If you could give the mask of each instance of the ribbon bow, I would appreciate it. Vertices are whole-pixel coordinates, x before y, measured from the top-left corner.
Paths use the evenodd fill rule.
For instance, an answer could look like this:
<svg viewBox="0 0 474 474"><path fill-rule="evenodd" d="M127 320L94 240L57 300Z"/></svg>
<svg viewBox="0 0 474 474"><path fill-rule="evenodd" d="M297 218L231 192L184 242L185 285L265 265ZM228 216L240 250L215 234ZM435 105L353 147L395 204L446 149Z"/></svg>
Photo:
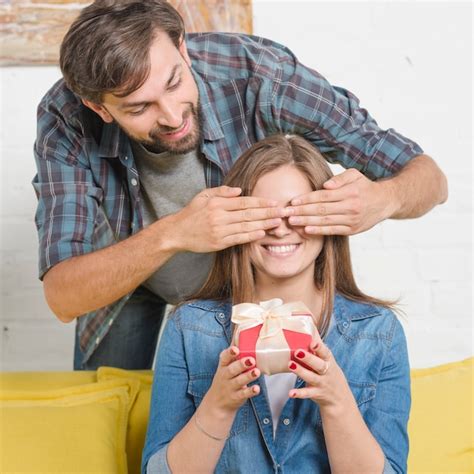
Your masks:
<svg viewBox="0 0 474 474"><path fill-rule="evenodd" d="M258 304L244 303L233 306L231 319L236 326L232 342L241 349L241 354L252 355L256 358L256 366L265 374L270 375L275 373L288 372L288 364L293 350L298 347L293 345L301 342L302 347L308 344L307 338L315 337L317 330L311 312L302 302L296 302L284 304L281 299L275 298ZM247 329L252 334L251 338L247 339L242 348L239 342L243 334L248 334ZM258 332L258 336L255 342L252 328L261 326ZM293 337L299 333L303 337L296 343ZM286 338L292 333L293 347Z"/></svg>
<svg viewBox="0 0 474 474"><path fill-rule="evenodd" d="M243 303L233 306L231 321L239 326L240 331L245 330L263 324L260 334L260 339L270 338L280 332L283 327L288 327L288 322L292 327L290 318L294 321L295 316L311 316L309 309L301 302L293 302L284 304L279 297L256 304L250 303Z"/></svg>

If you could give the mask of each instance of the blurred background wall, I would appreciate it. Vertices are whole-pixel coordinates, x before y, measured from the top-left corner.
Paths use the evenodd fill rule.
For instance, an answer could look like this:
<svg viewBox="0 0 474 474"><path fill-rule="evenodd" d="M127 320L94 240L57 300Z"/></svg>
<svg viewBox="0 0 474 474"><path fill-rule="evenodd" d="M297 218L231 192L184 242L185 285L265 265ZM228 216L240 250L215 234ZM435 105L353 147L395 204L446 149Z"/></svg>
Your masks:
<svg viewBox="0 0 474 474"><path fill-rule="evenodd" d="M352 250L356 276L363 290L378 297L399 298L406 317L402 320L407 336L412 367L423 367L468 357L473 354L472 287L472 2L369 2L275 1L253 0L253 34L271 38L291 48L303 63L316 69L335 85L346 87L355 94L383 128L392 127L416 141L436 160L448 177L450 194L448 202L420 219L408 221L387 221L367 232L352 238ZM35 173L32 150L36 129L36 106L46 91L61 76L57 66L28 67L1 67L0 181L1 361L1 370L68 370L72 368L74 324L61 324L47 307L37 275L37 240L34 218L36 200L30 183Z"/></svg>

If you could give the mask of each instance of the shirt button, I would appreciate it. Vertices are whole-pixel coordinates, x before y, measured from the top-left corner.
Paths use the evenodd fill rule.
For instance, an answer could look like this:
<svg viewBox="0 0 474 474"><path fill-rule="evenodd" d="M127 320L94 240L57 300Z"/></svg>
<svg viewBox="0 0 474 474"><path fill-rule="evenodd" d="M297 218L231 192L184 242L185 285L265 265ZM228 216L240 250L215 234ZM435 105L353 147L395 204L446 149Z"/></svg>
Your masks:
<svg viewBox="0 0 474 474"><path fill-rule="evenodd" d="M128 156L125 156L125 160L128 160Z"/></svg>
<svg viewBox="0 0 474 474"><path fill-rule="evenodd" d="M134 178L131 179L131 183L134 187L135 186L138 184L138 181Z"/></svg>
<svg viewBox="0 0 474 474"><path fill-rule="evenodd" d="M283 424L287 426L290 424L290 419L286 418L283 420Z"/></svg>
<svg viewBox="0 0 474 474"><path fill-rule="evenodd" d="M225 314L223 313L219 313L218 315L219 319L224 319L225 318Z"/></svg>
<svg viewBox="0 0 474 474"><path fill-rule="evenodd" d="M343 325L344 328L347 328L349 324L348 322L344 322Z"/></svg>
<svg viewBox="0 0 474 474"><path fill-rule="evenodd" d="M270 422L269 418L264 418L263 421L264 424L266 425L270 423Z"/></svg>
<svg viewBox="0 0 474 474"><path fill-rule="evenodd" d="M100 340L99 336L98 338L97 336L95 343L97 346L99 344Z"/></svg>
<svg viewBox="0 0 474 474"><path fill-rule="evenodd" d="M109 326L111 326L113 322L113 321L111 318L108 323Z"/></svg>

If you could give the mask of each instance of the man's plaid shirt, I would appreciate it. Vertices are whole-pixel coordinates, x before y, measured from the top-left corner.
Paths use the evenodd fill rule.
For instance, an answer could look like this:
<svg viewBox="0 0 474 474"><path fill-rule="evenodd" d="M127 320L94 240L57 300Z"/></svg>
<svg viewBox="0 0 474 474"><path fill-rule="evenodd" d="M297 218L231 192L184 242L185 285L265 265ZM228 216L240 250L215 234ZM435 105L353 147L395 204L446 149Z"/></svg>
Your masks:
<svg viewBox="0 0 474 474"><path fill-rule="evenodd" d="M192 70L199 90L203 121L203 141L200 148L205 160L205 173L208 187L218 186L237 158L255 142L277 132L292 133L303 136L317 147L330 162L357 169L372 179L389 176L401 169L410 159L423 152L418 145L391 129L382 131L364 108L360 107L358 99L349 91L331 85L317 72L301 64L287 48L265 39L239 34L203 33L186 35L187 46L192 62ZM54 265L68 258L92 252L126 238L142 228L140 201L140 184L129 139L115 124L106 124L59 80L47 93L38 107L38 129L34 152L38 172L32 183L39 199L36 217L39 239L39 273L40 279ZM115 303L78 318L80 343L86 361L103 338L130 295L126 295Z"/></svg>

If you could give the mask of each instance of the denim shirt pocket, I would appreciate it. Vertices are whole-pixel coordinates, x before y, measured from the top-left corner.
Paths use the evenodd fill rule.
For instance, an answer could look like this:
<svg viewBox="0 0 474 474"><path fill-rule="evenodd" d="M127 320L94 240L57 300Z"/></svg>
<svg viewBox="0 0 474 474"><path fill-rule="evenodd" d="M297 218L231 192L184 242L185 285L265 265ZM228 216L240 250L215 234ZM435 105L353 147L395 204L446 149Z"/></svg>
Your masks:
<svg viewBox="0 0 474 474"><path fill-rule="evenodd" d="M198 375L190 376L187 390L188 394L193 397L196 408L199 406L204 396L211 386L214 375L208 374L200 374ZM229 434L229 438L247 431L249 414L249 403L247 400L238 411L235 418Z"/></svg>
<svg viewBox="0 0 474 474"><path fill-rule="evenodd" d="M363 413L368 406L368 402L375 398L376 392L376 384L369 382L359 382L348 380L349 386L356 402L360 412ZM317 424L322 430L322 422L320 413L318 408L317 419Z"/></svg>

